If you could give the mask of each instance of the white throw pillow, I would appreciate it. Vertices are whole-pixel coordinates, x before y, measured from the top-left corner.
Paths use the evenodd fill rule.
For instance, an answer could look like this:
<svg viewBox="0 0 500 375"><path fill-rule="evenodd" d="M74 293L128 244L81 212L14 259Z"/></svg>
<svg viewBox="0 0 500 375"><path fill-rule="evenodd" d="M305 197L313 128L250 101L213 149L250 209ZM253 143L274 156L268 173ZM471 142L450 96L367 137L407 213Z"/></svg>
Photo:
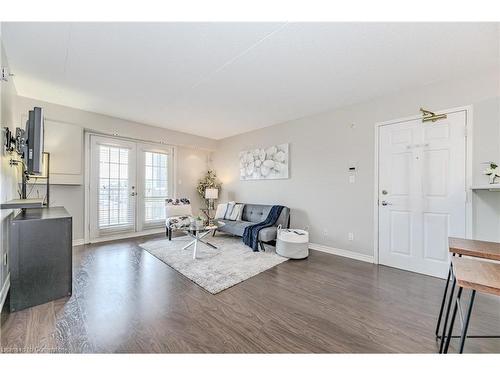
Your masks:
<svg viewBox="0 0 500 375"><path fill-rule="evenodd" d="M229 220L235 220L240 221L242 216L243 206L245 205L241 204L235 204L231 213Z"/></svg>
<svg viewBox="0 0 500 375"><path fill-rule="evenodd" d="M236 219L237 221L241 221L242 219L242 218L244 207L246 205L242 204L241 205L241 210L240 208L239 213Z"/></svg>
<svg viewBox="0 0 500 375"><path fill-rule="evenodd" d="M230 218L234 207L235 206L235 202L233 200L232 202L228 202L227 207L226 213L225 214L224 219L231 220Z"/></svg>
<svg viewBox="0 0 500 375"><path fill-rule="evenodd" d="M227 209L228 204L226 203L224 204L218 204L217 207L215 214L215 219L224 219Z"/></svg>

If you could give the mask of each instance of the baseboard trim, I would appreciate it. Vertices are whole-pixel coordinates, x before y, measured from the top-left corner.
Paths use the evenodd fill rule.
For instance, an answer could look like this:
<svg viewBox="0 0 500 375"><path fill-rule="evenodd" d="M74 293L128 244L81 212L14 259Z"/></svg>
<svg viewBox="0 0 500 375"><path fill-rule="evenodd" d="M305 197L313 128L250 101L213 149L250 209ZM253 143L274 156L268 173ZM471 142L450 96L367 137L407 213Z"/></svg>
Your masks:
<svg viewBox="0 0 500 375"><path fill-rule="evenodd" d="M374 263L374 257L369 255L359 253L347 250L335 248L324 245L314 243L310 243L309 246L310 249L319 251L331 254L349 258L370 263Z"/></svg>
<svg viewBox="0 0 500 375"><path fill-rule="evenodd" d="M105 242L122 239L138 237L155 234L164 233L165 233L165 229L163 228L154 228L156 229L151 229L139 232L130 233L122 234L94 239L87 242L84 241L84 243L98 243Z"/></svg>
<svg viewBox="0 0 500 375"><path fill-rule="evenodd" d="M2 311L4 304L6 300L7 295L10 288L10 274L9 272L0 292L0 312Z"/></svg>
<svg viewBox="0 0 500 375"><path fill-rule="evenodd" d="M83 245L85 244L85 240L82 238L83 239L79 239L73 240L72 245L72 246L76 246Z"/></svg>

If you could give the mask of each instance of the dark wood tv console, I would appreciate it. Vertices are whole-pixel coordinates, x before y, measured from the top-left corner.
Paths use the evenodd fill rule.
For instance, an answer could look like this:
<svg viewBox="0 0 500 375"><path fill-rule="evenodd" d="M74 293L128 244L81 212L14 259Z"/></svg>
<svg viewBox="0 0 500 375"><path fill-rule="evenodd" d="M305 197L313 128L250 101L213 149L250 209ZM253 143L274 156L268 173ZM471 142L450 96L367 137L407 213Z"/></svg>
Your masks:
<svg viewBox="0 0 500 375"><path fill-rule="evenodd" d="M25 208L17 215L13 219L10 226L10 310L15 311L41 304L63 297L70 296L72 292L72 218L64 207Z"/></svg>

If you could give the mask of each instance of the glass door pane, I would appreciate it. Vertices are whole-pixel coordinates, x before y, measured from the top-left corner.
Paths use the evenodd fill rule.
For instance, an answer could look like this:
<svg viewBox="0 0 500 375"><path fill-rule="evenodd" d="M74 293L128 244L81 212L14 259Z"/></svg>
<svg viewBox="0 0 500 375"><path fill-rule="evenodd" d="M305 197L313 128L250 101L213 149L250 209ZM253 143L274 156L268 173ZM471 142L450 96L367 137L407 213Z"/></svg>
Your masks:
<svg viewBox="0 0 500 375"><path fill-rule="evenodd" d="M119 233L135 231L135 203L135 145L130 142L97 137L92 137L92 142L91 196L91 237L96 238Z"/></svg>
<svg viewBox="0 0 500 375"><path fill-rule="evenodd" d="M129 150L117 147L104 145L100 145L99 184L99 221L98 225L100 230L121 226L130 226L134 220L130 215L131 211L129 195L128 172L128 168Z"/></svg>
<svg viewBox="0 0 500 375"><path fill-rule="evenodd" d="M146 227L160 226L164 224L165 216L165 199L168 198L170 193L169 188L170 179L169 178L169 163L170 155L162 152L146 151L143 153L144 159L144 176L143 187L144 191L143 198L143 225Z"/></svg>

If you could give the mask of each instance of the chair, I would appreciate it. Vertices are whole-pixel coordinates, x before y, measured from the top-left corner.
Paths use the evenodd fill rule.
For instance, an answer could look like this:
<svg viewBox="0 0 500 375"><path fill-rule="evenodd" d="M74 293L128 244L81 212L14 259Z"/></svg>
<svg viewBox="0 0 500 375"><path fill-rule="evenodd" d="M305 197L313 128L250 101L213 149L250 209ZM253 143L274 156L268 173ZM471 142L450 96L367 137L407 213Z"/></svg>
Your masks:
<svg viewBox="0 0 500 375"><path fill-rule="evenodd" d="M192 214L192 208L189 199L183 198L181 199L166 199L165 203L166 221L166 235L170 241L171 239L173 231L180 230L189 226L191 222Z"/></svg>

